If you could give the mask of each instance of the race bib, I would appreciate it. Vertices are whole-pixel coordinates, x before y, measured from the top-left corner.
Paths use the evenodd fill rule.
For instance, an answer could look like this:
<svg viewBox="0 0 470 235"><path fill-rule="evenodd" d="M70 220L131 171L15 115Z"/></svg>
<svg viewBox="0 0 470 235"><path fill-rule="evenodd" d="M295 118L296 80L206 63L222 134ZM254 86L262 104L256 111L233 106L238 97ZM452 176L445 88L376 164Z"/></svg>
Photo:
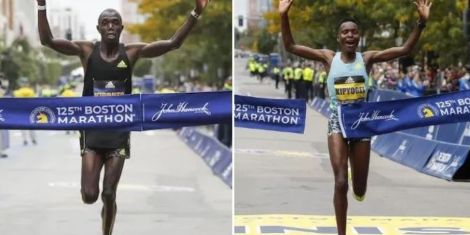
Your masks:
<svg viewBox="0 0 470 235"><path fill-rule="evenodd" d="M365 80L363 76L347 76L341 77L335 79L334 87L335 89L337 100L341 102L348 102L362 100L366 98Z"/></svg>
<svg viewBox="0 0 470 235"><path fill-rule="evenodd" d="M125 94L125 79L124 81L110 80L94 80L94 96L120 96Z"/></svg>

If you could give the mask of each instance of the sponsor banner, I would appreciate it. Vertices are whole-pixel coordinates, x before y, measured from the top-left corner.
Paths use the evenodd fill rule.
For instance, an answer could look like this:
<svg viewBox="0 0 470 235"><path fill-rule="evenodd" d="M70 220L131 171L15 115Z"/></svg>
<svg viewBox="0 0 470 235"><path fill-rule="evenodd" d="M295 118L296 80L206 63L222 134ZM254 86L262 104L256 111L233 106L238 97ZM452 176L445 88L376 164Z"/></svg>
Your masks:
<svg viewBox="0 0 470 235"><path fill-rule="evenodd" d="M371 148L379 155L401 164L412 168L420 172L448 180L459 181L470 179L470 172L466 169L470 169L470 160L468 160L468 154L470 147L465 145L470 144L470 123L466 122L461 123L443 124L409 129L397 132L373 136L371 139ZM380 99L403 99L407 95L396 95L398 92L390 91L374 90L369 97ZM311 106L316 110L320 112L320 107ZM446 141L451 143L444 143L440 141Z"/></svg>
<svg viewBox="0 0 470 235"><path fill-rule="evenodd" d="M235 95L235 108L234 115L236 127L240 127L258 129L297 133L304 133L306 114L306 104L305 100L272 99L264 98L251 97Z"/></svg>
<svg viewBox="0 0 470 235"><path fill-rule="evenodd" d="M312 108L324 116L328 118L330 115L329 101L316 97L315 97L310 105Z"/></svg>
<svg viewBox="0 0 470 235"><path fill-rule="evenodd" d="M470 150L470 146L466 146L453 144L443 143L437 143L436 146L431 154L429 159L425 165L422 170L424 173L448 180L470 179L470 173L467 169L463 174L459 174L456 172L460 169L464 170L466 168L462 167L467 160L468 154ZM427 148L425 144L422 149Z"/></svg>
<svg viewBox="0 0 470 235"><path fill-rule="evenodd" d="M231 111L232 95L231 91L223 91L219 92L210 92L188 93L180 94L176 93L170 94L150 95L142 94L142 104L144 113L143 126L143 130L169 128L176 128L186 126L191 126L212 124L219 123L230 123L232 119Z"/></svg>
<svg viewBox="0 0 470 235"><path fill-rule="evenodd" d="M442 124L470 121L470 91L462 91L441 95L380 102L364 102L342 105L338 109L344 138L362 138L418 127Z"/></svg>
<svg viewBox="0 0 470 235"><path fill-rule="evenodd" d="M470 234L470 219L457 217L399 217L377 216L348 216L347 227L347 234L368 235L399 235L412 234L416 235L435 234ZM234 234L245 235L278 234L300 234L333 235L337 234L336 224L334 216L300 215L291 215L275 214L273 215L236 215L234 223Z"/></svg>
<svg viewBox="0 0 470 235"><path fill-rule="evenodd" d="M431 139L450 143L454 143L466 145L470 145L470 123L464 122L466 123L456 123L437 125L422 127L414 128L401 131L413 135L414 135L423 137L427 139ZM369 94L369 101L376 101L374 102L389 100L407 99L412 97L397 91L389 90L373 90Z"/></svg>
<svg viewBox="0 0 470 235"><path fill-rule="evenodd" d="M381 153L381 155L392 160L397 162L401 164L422 172L424 166L437 145L437 141L432 141L419 137L403 133L397 132L399 133L392 133L381 136L386 141L383 141L383 145L379 146L375 146L374 150ZM375 149L377 148L383 148L381 149Z"/></svg>
<svg viewBox="0 0 470 235"><path fill-rule="evenodd" d="M140 96L133 96L128 95L116 97L84 97L68 98L64 97L58 98L0 98L0 129L36 129L59 130L92 129L116 129L132 131L140 130L141 116Z"/></svg>
<svg viewBox="0 0 470 235"><path fill-rule="evenodd" d="M128 131L139 131L152 129L175 128L187 126L213 124L231 121L231 91L223 92L191 93L142 95L130 95L116 96L60 98L0 98L0 129L35 129L58 130L105 129L116 129Z"/></svg>
<svg viewBox="0 0 470 235"><path fill-rule="evenodd" d="M230 149L225 146L217 140L201 133L195 129L190 127L186 127L179 130L178 133L185 143L202 158L211 169L213 173L221 178L224 183L231 187L232 187L232 153Z"/></svg>

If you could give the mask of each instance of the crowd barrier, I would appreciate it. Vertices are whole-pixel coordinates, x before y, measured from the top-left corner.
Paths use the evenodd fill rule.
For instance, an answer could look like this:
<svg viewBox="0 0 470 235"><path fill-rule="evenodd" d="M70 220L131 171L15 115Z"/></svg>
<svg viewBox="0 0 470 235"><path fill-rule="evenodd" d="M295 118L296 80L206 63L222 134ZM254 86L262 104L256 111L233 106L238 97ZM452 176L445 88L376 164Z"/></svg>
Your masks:
<svg viewBox="0 0 470 235"><path fill-rule="evenodd" d="M213 174L214 174L221 178L223 182L231 188L232 186L232 151L227 147L214 138L203 134L194 128L190 127L184 127L178 131L178 134L183 141L195 152L201 157L212 170Z"/></svg>
<svg viewBox="0 0 470 235"><path fill-rule="evenodd" d="M372 150L384 157L423 173L443 179L451 181L466 181L470 180L470 161L468 157L470 150L470 123L453 123L449 124L431 126L416 128L375 136L371 140L371 146ZM369 94L368 100L371 102L380 101L404 99L410 97L402 93L388 90L372 90ZM329 102L316 97L310 105L313 109L327 117L330 115Z"/></svg>

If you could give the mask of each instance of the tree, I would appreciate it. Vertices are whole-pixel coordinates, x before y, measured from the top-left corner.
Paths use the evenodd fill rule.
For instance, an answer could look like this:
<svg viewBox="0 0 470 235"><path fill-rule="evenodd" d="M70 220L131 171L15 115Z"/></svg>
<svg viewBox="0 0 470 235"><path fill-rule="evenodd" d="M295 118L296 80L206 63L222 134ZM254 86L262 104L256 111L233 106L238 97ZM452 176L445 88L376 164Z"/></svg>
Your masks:
<svg viewBox="0 0 470 235"><path fill-rule="evenodd" d="M152 64L152 60L148 59L141 59L134 65L134 69L133 72L135 76L141 77L150 73L151 68Z"/></svg>
<svg viewBox="0 0 470 235"><path fill-rule="evenodd" d="M232 42L232 35L231 4L230 0L211 1L209 5L205 10L197 25L186 40L183 46L176 52L171 52L161 59L157 60L157 76L167 80L175 80L178 74L189 76L192 70L199 70L200 78L207 82L215 82L223 85L223 80L231 74ZM142 0L139 4L139 11L148 18L141 24L131 25L128 27L130 32L140 35L143 40L148 42L158 40L170 38L175 31L181 26L189 14L188 9L194 8L194 2L186 0L158 1L150 0Z"/></svg>
<svg viewBox="0 0 470 235"><path fill-rule="evenodd" d="M334 50L338 49L336 39L338 22L348 16L358 19L360 23L361 35L365 40L362 50L369 50L382 49L395 46L398 38L406 39L415 25L418 16L414 4L408 0L398 0L394 1L384 0L339 0L335 1L321 0L316 1L302 0L296 0L289 13L294 37L298 43L317 48L325 47ZM450 1L446 0L433 0L430 18L413 55L423 57L429 52L435 52L440 56L437 60L439 64L445 66L465 60L467 54L462 52L462 47L467 47L463 36L462 13L467 4L465 0ZM268 30L272 33L280 33L280 21L277 9L278 0L273 0L273 11L268 13L264 16L268 21Z"/></svg>

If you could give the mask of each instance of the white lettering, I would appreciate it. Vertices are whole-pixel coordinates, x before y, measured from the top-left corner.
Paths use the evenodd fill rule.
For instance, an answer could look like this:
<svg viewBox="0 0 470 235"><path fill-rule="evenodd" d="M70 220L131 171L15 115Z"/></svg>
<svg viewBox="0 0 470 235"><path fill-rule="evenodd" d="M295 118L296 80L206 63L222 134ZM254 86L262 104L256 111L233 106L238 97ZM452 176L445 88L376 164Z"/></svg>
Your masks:
<svg viewBox="0 0 470 235"><path fill-rule="evenodd" d="M394 110L392 110L390 114L386 115L387 114L383 114L379 113L382 111L378 110L375 110L371 116L369 112L365 113L360 113L360 115L359 119L355 121L351 127L351 129L357 129L358 126L363 122L367 122L380 120L391 121L398 121L399 119L394 114Z"/></svg>
<svg viewBox="0 0 470 235"><path fill-rule="evenodd" d="M208 116L211 116L211 112L208 108L209 103L205 103L205 105L201 107L188 107L190 103L184 102L180 102L175 108L173 104L171 104L165 103L161 104L161 110L157 111L152 117L152 121L158 121L162 116L162 115L170 113L193 113L200 114L198 113L204 114Z"/></svg>

